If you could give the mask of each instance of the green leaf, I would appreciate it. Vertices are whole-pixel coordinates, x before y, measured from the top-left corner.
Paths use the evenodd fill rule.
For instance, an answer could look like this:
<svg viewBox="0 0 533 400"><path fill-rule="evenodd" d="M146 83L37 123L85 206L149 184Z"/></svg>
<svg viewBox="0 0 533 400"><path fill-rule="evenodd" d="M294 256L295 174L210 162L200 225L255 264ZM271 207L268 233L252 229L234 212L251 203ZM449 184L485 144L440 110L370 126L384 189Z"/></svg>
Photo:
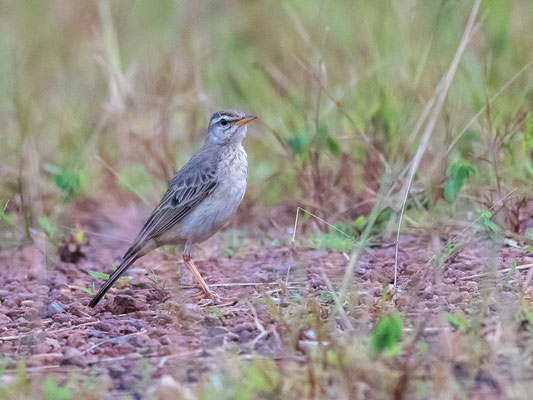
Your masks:
<svg viewBox="0 0 533 400"><path fill-rule="evenodd" d="M329 291L323 290L321 292L320 290L320 295L319 300L322 302L327 303L331 303L333 302L333 298L332 294Z"/></svg>
<svg viewBox="0 0 533 400"><path fill-rule="evenodd" d="M445 313L445 318L452 328L456 331L460 329L466 330L468 328L469 324L467 320L463 315L459 314L455 314Z"/></svg>
<svg viewBox="0 0 533 400"><path fill-rule="evenodd" d="M392 215L392 208L390 207L386 207L380 212L376 218L375 223L376 226L383 224L389 221Z"/></svg>
<svg viewBox="0 0 533 400"><path fill-rule="evenodd" d="M44 396L46 400L67 400L71 399L71 394L70 389L68 385L62 386L58 386L52 377L47 377L44 384Z"/></svg>
<svg viewBox="0 0 533 400"><path fill-rule="evenodd" d="M514 273L517 267L517 260L515 259L511 268L507 273L504 280L504 286L507 286L513 273Z"/></svg>
<svg viewBox="0 0 533 400"><path fill-rule="evenodd" d="M45 233L45 234L49 239L53 239L55 231L55 227L53 227L49 219L45 216L38 218L39 223L43 229Z"/></svg>
<svg viewBox="0 0 533 400"><path fill-rule="evenodd" d="M447 201L452 202L456 200L457 196L465 181L467 179L471 176L477 174L477 170L467 161L463 160L459 160L452 163L448 168L446 172L448 179L445 184L444 196Z"/></svg>
<svg viewBox="0 0 533 400"><path fill-rule="evenodd" d="M462 245L462 242L456 243L452 245L451 239L448 239L446 249L446 253L445 257L446 259L450 258L455 255L455 254L459 249Z"/></svg>
<svg viewBox="0 0 533 400"><path fill-rule="evenodd" d="M221 313L220 309L216 308L218 307L213 307L212 310L213 313L217 318L222 319L223 317L222 313Z"/></svg>
<svg viewBox="0 0 533 400"><path fill-rule="evenodd" d="M92 288L92 289L79 286L72 285L68 285L69 288L74 289L80 290L92 296L94 296L96 293L94 285L94 282Z"/></svg>
<svg viewBox="0 0 533 400"><path fill-rule="evenodd" d="M338 363L338 356L334 351L330 350L328 350L327 353L327 359L329 363L333 365L337 365Z"/></svg>
<svg viewBox="0 0 533 400"><path fill-rule="evenodd" d="M392 345L384 350L384 355L387 357L393 357L401 353L402 349L403 348L401 343L396 343Z"/></svg>
<svg viewBox="0 0 533 400"><path fill-rule="evenodd" d="M55 166L50 164L46 164L44 168L47 172L51 173L54 177L55 182L56 186L65 191L67 195L67 199L69 199L75 195L81 193L84 180L84 173L81 171L72 170L68 169L61 169Z"/></svg>
<svg viewBox="0 0 533 400"><path fill-rule="evenodd" d="M293 155L299 155L303 153L303 152L306 148L308 144L306 140L300 136L294 136L287 141L289 142L287 142L293 153Z"/></svg>
<svg viewBox="0 0 533 400"><path fill-rule="evenodd" d="M91 276L92 277L96 279L108 279L110 276L111 275L104 273L90 270L88 271Z"/></svg>
<svg viewBox="0 0 533 400"><path fill-rule="evenodd" d="M388 350L390 355L391 350L394 355L398 354L398 347L402 332L402 326L403 322L400 314L397 312L394 314L382 317L377 323L371 336L371 349L378 354L382 353L384 350Z"/></svg>
<svg viewBox="0 0 533 400"><path fill-rule="evenodd" d="M355 220L354 224L355 228L360 232L362 232L364 229L367 223L367 219L365 216L361 215Z"/></svg>
<svg viewBox="0 0 533 400"><path fill-rule="evenodd" d="M491 220L492 216L491 212L487 210L482 213L482 214L480 218L480 224L488 228L493 232L495 233L499 233L499 229L497 225Z"/></svg>
<svg viewBox="0 0 533 400"><path fill-rule="evenodd" d="M338 156L340 153L340 148L337 142L330 136L328 136L326 140L326 143L329 150L333 155Z"/></svg>

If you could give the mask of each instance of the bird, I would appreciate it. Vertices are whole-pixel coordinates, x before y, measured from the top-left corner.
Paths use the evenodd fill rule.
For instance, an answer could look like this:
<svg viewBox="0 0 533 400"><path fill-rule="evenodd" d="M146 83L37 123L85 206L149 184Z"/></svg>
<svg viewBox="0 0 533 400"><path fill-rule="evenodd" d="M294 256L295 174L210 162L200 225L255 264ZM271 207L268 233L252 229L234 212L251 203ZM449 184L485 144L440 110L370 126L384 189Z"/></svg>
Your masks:
<svg viewBox="0 0 533 400"><path fill-rule="evenodd" d="M183 260L196 279L206 297L215 297L191 259L191 245L205 241L226 225L242 201L245 194L247 182L247 154L242 144L247 132L247 124L256 119L256 115L250 115L238 110L218 111L212 115L209 122L205 142L197 153L175 174L160 202L153 211L124 255L120 264L90 301L89 306L94 308L119 278L136 260L163 245L177 245L183 249Z"/></svg>

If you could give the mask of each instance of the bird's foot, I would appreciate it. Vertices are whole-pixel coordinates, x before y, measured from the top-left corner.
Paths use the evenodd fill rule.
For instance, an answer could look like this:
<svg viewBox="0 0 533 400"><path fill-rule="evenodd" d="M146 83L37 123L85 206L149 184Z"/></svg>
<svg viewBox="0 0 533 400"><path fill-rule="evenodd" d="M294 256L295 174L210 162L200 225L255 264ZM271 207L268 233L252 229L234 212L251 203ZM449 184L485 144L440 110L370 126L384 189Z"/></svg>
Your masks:
<svg viewBox="0 0 533 400"><path fill-rule="evenodd" d="M222 304L222 300L219 295L214 292L210 290L206 292L204 290L200 290L200 291L193 295L192 298L203 306L216 305Z"/></svg>

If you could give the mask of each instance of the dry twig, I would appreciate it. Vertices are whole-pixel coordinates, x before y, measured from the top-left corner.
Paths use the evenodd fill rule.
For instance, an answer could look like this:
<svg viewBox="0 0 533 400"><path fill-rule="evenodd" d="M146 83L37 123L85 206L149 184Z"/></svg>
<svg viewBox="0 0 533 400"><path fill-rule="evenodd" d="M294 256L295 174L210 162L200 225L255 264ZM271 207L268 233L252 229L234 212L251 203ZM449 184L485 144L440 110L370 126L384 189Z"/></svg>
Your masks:
<svg viewBox="0 0 533 400"><path fill-rule="evenodd" d="M442 83L433 111L428 121L419 146L411 165L407 182L405 187L398 224L395 250L394 271L394 286L397 287L398 258L400 235L402 222L407 200L414 176L417 170L423 155L428 145L433 132L434 127L438 118L459 63L468 43L471 39L475 21L479 8L481 0L476 0L471 11L466 27L455 55Z"/></svg>

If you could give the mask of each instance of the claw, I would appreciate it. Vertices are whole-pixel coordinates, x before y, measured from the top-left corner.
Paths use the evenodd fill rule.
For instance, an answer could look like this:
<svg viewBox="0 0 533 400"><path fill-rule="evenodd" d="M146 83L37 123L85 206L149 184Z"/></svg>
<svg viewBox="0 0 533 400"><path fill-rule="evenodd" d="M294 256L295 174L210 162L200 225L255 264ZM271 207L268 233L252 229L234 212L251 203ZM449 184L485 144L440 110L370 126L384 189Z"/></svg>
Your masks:
<svg viewBox="0 0 533 400"><path fill-rule="evenodd" d="M207 294L202 290L199 290L199 291L192 295L192 299L197 302L202 303L199 305L204 306L218 305L223 303L223 302L219 296L215 293L211 291Z"/></svg>

